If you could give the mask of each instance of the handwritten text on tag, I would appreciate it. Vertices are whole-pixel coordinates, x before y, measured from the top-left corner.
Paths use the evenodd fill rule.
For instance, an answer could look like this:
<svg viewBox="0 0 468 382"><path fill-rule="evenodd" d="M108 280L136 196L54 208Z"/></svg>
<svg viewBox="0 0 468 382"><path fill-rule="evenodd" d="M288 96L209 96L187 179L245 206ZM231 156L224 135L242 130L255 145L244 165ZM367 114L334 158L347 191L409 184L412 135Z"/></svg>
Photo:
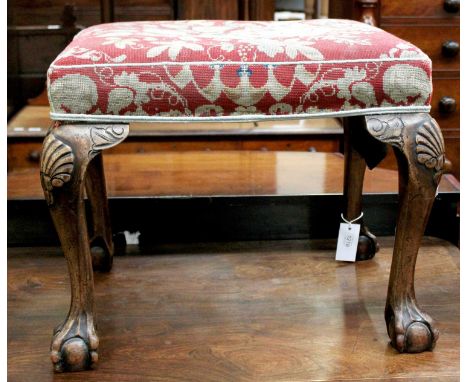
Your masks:
<svg viewBox="0 0 468 382"><path fill-rule="evenodd" d="M360 224L355 224L341 223L340 226L337 244L336 257L336 261L347 261L354 262L356 259L356 254L359 238L360 228Z"/></svg>

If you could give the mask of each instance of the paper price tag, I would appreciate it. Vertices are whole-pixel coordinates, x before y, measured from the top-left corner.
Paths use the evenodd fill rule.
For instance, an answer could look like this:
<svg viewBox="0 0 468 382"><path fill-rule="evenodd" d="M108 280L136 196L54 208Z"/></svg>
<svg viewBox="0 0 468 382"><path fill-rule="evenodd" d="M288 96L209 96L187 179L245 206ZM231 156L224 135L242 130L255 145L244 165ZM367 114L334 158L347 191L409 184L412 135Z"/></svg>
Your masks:
<svg viewBox="0 0 468 382"><path fill-rule="evenodd" d="M355 262L356 258L356 254L359 238L360 228L360 224L355 224L341 223L340 226L337 244L336 257L334 258L338 261L344 261Z"/></svg>

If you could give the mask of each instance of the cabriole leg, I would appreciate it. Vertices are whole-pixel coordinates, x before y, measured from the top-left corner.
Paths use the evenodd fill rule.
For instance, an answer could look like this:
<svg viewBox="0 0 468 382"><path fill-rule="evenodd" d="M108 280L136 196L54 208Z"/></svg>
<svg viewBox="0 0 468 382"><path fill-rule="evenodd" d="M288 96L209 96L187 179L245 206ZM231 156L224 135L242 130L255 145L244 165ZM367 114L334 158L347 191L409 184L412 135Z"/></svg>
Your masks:
<svg viewBox="0 0 468 382"><path fill-rule="evenodd" d="M99 341L96 333L94 313L94 293L92 265L84 206L84 180L89 163L102 149L115 145L124 139L128 132L128 125L62 125L56 124L48 133L44 141L41 159L41 182L50 211L54 223L67 261L71 286L71 300L69 312L64 322L55 329L51 347L51 358L56 371L75 371L87 369L96 364L98 358L97 351Z"/></svg>
<svg viewBox="0 0 468 382"><path fill-rule="evenodd" d="M92 259L93 269L98 271L107 272L111 270L113 261L114 250L107 197L102 154L100 153L93 158L89 164L85 180L86 192L91 207L92 227L90 238L90 244Z"/></svg>
<svg viewBox="0 0 468 382"><path fill-rule="evenodd" d="M399 211L385 313L388 334L392 344L398 351L415 353L430 350L434 347L439 335L430 316L420 309L417 303L414 288L414 274L417 255L444 166L444 145L441 132L435 120L427 114L403 114L399 115L373 116L366 117L368 130L376 138L393 146L397 157L399 169Z"/></svg>
<svg viewBox="0 0 468 382"><path fill-rule="evenodd" d="M365 159L361 155L356 149L354 143L356 136L356 130L365 128L365 120L362 118L343 118L344 136L344 154L345 154L343 194L345 203L343 216L348 220L352 220L358 217L362 211L362 196L363 184L366 167ZM373 258L375 254L380 249L376 238L364 224L364 217L355 222L361 224L359 240L356 257L357 260L367 260Z"/></svg>

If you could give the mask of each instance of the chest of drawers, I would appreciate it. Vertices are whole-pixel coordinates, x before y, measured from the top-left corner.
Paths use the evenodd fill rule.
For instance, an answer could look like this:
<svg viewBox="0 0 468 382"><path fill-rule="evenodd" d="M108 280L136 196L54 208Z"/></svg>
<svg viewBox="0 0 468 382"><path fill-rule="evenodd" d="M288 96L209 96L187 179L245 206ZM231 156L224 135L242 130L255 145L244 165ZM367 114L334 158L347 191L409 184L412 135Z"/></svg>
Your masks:
<svg viewBox="0 0 468 382"><path fill-rule="evenodd" d="M380 27L398 36L415 44L429 55L433 63L433 82L434 90L432 102L432 115L439 123L443 131L446 144L446 153L453 166L452 171L458 178L460 175L460 166L459 162L460 150L460 119L459 115L460 71L459 51L460 47L460 20L459 16L460 0L420 0L416 1L386 0L381 0L380 13Z"/></svg>
<svg viewBox="0 0 468 382"><path fill-rule="evenodd" d="M460 62L459 58L460 42L460 0L421 0L415 1L393 0L330 0L329 18L349 18L377 24L383 29L413 43L429 55L433 63L433 84L434 88L431 114L438 122L444 134L447 158L452 162L452 171L455 176L460 177L460 122L459 109L460 87Z"/></svg>

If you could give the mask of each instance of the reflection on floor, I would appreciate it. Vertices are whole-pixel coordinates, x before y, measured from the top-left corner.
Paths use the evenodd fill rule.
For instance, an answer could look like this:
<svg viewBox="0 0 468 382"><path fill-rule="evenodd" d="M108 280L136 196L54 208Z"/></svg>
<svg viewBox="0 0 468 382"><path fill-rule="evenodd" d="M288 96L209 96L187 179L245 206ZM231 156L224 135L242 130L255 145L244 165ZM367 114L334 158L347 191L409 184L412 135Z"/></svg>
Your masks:
<svg viewBox="0 0 468 382"><path fill-rule="evenodd" d="M422 307L436 319L441 333L437 346L433 352L399 355L389 346L383 315L393 238L382 238L380 251L374 260L355 264L342 264L334 261L334 241L285 241L166 246L159 248L158 255L142 255L130 248L129 254L115 259L111 274L95 274L96 301L100 339L100 365L96 371L54 376L47 352L53 327L62 321L68 309L69 291L65 260L57 248L10 248L8 258L8 381L120 381L325 381L352 380L459 381L459 252L457 248L439 239L425 238L416 271L416 293Z"/></svg>

